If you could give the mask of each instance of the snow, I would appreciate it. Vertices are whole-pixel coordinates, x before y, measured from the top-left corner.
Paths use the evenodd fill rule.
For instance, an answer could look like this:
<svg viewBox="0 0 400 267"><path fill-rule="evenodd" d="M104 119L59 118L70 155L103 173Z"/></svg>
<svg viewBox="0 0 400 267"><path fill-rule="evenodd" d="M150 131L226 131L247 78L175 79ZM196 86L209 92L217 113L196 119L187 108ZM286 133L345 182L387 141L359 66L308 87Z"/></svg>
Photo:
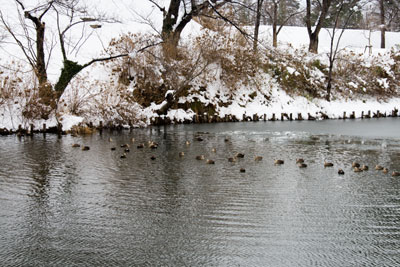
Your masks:
<svg viewBox="0 0 400 267"><path fill-rule="evenodd" d="M83 122L84 118L82 117L66 114L62 116L61 117L59 120L63 127L62 128L63 131L69 131L71 130L73 126L78 125L82 122Z"/></svg>
<svg viewBox="0 0 400 267"><path fill-rule="evenodd" d="M329 101L318 99L311 100L302 96L292 97L279 87L272 77L264 76L261 89L270 94L271 100L266 103L263 95L258 92L253 100L250 96L254 89L241 85L234 96L229 96L229 90L217 79L207 85L207 91L180 98L179 103L194 101L195 98L205 104L215 104L213 99L218 95L221 102L225 103L232 102L227 106L217 106L217 112L222 119L225 115L233 115L240 119L245 115L251 117L255 114L269 118L274 114L279 118L281 113L293 113L295 118L299 112L306 118L308 113L314 116L322 112L333 118L338 118L342 116L344 111L348 114L354 111L359 118L362 111L379 111L384 113L400 107L400 99L394 98L384 101L365 97L361 100L341 98ZM92 36L77 54L71 54L71 60L76 60L80 63L84 63L102 54L110 40L128 32L153 32L153 27L160 30L162 17L161 11L145 1L120 0L122 1L92 0L92 7L99 12L104 12L121 20L119 24L103 24L101 28L94 30ZM391 73L391 66L396 63L384 56L386 52L400 43L400 33L386 32L387 49L380 49L380 31L373 31L369 40L370 31L364 30L345 30L340 45L341 49L346 49L346 53L360 54L364 59L364 66L375 65L374 56L382 55L382 67L387 73ZM107 98L108 103L104 110L112 109L121 104L115 93L106 90L116 87L117 79L111 75L109 68L96 64L80 74L82 81L74 80L66 91L64 98L72 99L74 90L78 90L77 95L85 99L87 90L98 96L92 99L87 97L88 104L87 110L97 108L91 100L99 101L100 97ZM44 122L49 128L58 124L54 116L46 121L42 120L30 121L23 118L19 105L9 103L0 106L0 128L17 129L20 124L26 127L32 122L36 128L41 128ZM305 51L309 41L306 27L284 27L278 36L279 46L283 50L298 51ZM100 113L77 116L71 115L70 110L61 108L59 120L63 126L63 130L68 131L75 125L90 121L98 123L104 119ZM15 58L24 59L17 46L7 43L0 46L2 57L0 61L0 69ZM54 83L60 72L62 62L60 53L56 47L49 65L49 80ZM158 116L153 112L167 103L158 104L152 103L148 108L139 110L137 115L141 120L137 123L142 125L150 122L150 118ZM319 38L320 42L320 54L314 58L327 61L326 54L329 50L330 38L330 29L321 31ZM192 119L195 113L181 109L170 110L166 116L179 122ZM188 24L181 36L188 39L199 34L202 27L198 24L193 22ZM260 42L265 45L272 42L272 28L268 26L260 26ZM8 19L15 15L15 5L8 0L2 7ZM325 80L325 75L319 69L314 68L309 71L312 80ZM359 88L366 89L361 86L363 80L347 82L349 88L355 90ZM387 90L390 86L387 78L382 78L377 81ZM285 69L291 75L301 75L294 67L289 66ZM372 48L372 55L363 54L370 41ZM221 77L219 66L215 65L215 77ZM128 55L133 59L138 55L135 51ZM110 119L118 116L111 112ZM51 21L46 21L46 25L51 25ZM131 86L127 91L133 92Z"/></svg>

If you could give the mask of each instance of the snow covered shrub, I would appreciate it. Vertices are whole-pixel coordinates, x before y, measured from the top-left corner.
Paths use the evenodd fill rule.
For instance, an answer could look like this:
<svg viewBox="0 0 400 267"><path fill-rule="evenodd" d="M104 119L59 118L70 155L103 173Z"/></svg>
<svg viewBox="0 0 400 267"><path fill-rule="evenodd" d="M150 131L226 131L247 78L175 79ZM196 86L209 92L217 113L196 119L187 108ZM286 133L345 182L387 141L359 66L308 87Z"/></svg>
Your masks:
<svg viewBox="0 0 400 267"><path fill-rule="evenodd" d="M165 100L165 94L169 91L173 91L176 98L184 97L191 93L197 93L211 85L217 83L226 88L232 93L244 86L252 87L258 89L261 83L256 76L263 71L265 57L261 52L257 54L253 52L251 43L238 33L221 33L209 30L203 30L202 34L181 42L180 46L176 47L166 45L162 46L155 46L147 49L140 53L133 53L149 42L157 42L154 37L146 35L133 35L123 36L112 44L114 49L120 52L132 53L132 57L115 60L113 71L119 73L120 77L119 82L132 87L135 101L147 108L152 103L159 104Z"/></svg>
<svg viewBox="0 0 400 267"><path fill-rule="evenodd" d="M126 35L117 40L112 43L112 48L120 52L126 52L131 54L131 56L113 61L113 72L119 75L119 82L132 88L134 100L142 106L147 107L152 103L159 104L164 101L167 91L173 91L176 98L187 95L189 90L200 80L206 81L211 76L207 75L210 70L209 65L215 61L214 56L211 56L209 49L215 46L204 36L199 37L189 44L183 44L177 48L167 45L150 47L138 53L136 52L150 42L157 42L155 37L147 35L137 35Z"/></svg>
<svg viewBox="0 0 400 267"><path fill-rule="evenodd" d="M323 97L325 90L325 80L327 72L327 66L322 63L319 58L310 57L308 53L304 50L288 48L284 50L278 48L271 51L269 56L270 66L273 66L273 76L285 91L290 95L296 96L297 95L309 98L316 98Z"/></svg>
<svg viewBox="0 0 400 267"><path fill-rule="evenodd" d="M334 74L335 80L335 90L344 96L352 98L362 95L367 96L373 96L383 98L399 94L398 89L400 85L398 64L392 54L388 53L381 55L367 57L362 54L356 54L353 52L342 52L341 56L338 58Z"/></svg>
<svg viewBox="0 0 400 267"><path fill-rule="evenodd" d="M26 104L23 111L23 116L28 119L36 120L41 119L47 120L50 116L55 110L57 106L56 99L56 92L52 88L51 84L47 84L40 86L40 88L35 87L31 91L30 95L26 100Z"/></svg>
<svg viewBox="0 0 400 267"><path fill-rule="evenodd" d="M23 125L25 127L34 120L41 119L48 119L54 111L56 105L53 96L53 92L50 85L43 87L40 94L37 86L35 77L26 74L27 72L23 67L22 63L14 61L5 65L0 71L0 107L2 116ZM14 129L17 126L13 125Z"/></svg>
<svg viewBox="0 0 400 267"><path fill-rule="evenodd" d="M59 103L59 107L58 111L60 115L64 113L83 117L86 123L92 122L97 124L101 121L106 125L112 125L123 124L128 125L129 123L134 124L139 120L138 115L138 110L137 105L133 99L131 93L125 85L114 81L118 79L113 73L107 78L109 79L88 81L90 79L85 75L90 75L87 73L78 76L72 81L65 91Z"/></svg>
<svg viewBox="0 0 400 267"><path fill-rule="evenodd" d="M209 55L207 56L213 57L215 62L219 63L221 70L220 78L224 85L233 92L239 87L246 86L253 87L258 89L260 88L260 84L257 79L257 75L262 71L265 58L261 52L255 53L252 47L252 43L247 40L241 34L237 33L231 36L219 35L218 42L221 44L215 47L215 51L209 50Z"/></svg>

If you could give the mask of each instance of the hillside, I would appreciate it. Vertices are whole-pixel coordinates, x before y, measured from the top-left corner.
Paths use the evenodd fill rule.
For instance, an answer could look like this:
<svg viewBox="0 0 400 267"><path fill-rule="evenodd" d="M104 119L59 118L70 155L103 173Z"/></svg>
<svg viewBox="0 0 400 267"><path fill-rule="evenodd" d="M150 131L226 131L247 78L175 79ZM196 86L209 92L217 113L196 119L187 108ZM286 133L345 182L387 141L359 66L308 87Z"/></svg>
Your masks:
<svg viewBox="0 0 400 267"><path fill-rule="evenodd" d="M340 43L341 51L335 68L334 85L331 101L324 101L328 60L326 55L330 41L328 31L323 29L320 36L320 55L309 54L306 50L308 39L306 28L285 26L279 36L279 45L277 49L271 47L271 27L261 26L261 48L256 56L251 51L251 45L231 29L222 30L224 34L204 30L194 21L184 31L181 46L182 55L180 59L168 62L148 56L163 53L159 47L154 47L143 53L135 53L136 46L132 51L130 57L92 66L81 73L73 80L61 98L56 113L49 111L49 118L45 120L34 114L42 111L34 95L34 83L23 62L12 56L18 52L14 48L2 47L8 51L8 56L2 57L0 78L3 84L0 106L0 128L15 129L20 125L27 128L32 122L39 129L44 122L49 126L56 125L58 119L66 130L79 123L135 125L142 126L161 121L181 122L192 121L195 115L207 115L217 122L232 115L239 120L256 117L271 119L274 113L279 120L281 113L292 113L295 118L299 112L305 119L310 115L321 119L323 114L335 119L343 116L344 110L348 114L354 111L357 117L370 110L389 114L400 106L399 89L399 53L400 33L387 33L387 50L378 49L379 32L371 33L372 52L366 50L369 32L361 30L347 30ZM97 34L103 37L103 43L92 40L82 48L83 59L88 59L95 54L100 54L105 40L115 38L117 44L108 49L119 50L118 46L127 41L139 44L146 38L153 38L135 24L137 34L126 35L133 29L125 24L102 27ZM178 92L180 87L185 87L178 95L179 99L165 116L155 113L164 103L167 92ZM59 55L55 54L50 66L50 80L54 80L59 72Z"/></svg>

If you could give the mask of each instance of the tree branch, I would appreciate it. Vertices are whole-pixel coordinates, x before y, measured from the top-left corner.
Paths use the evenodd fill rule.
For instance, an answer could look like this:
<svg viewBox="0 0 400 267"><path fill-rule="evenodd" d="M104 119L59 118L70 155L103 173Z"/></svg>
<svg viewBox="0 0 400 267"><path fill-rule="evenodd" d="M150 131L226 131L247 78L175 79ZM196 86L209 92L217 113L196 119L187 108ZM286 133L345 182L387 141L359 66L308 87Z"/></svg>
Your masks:
<svg viewBox="0 0 400 267"><path fill-rule="evenodd" d="M123 57L129 56L129 53L124 53L126 54L123 54L112 56L101 58L94 59L83 65L82 69L87 67L93 64L94 63L99 62L106 61ZM136 51L136 53L138 53L142 52L151 47L153 47L161 44L164 42L159 42L157 43L151 44L144 47Z"/></svg>
<svg viewBox="0 0 400 267"><path fill-rule="evenodd" d="M0 10L0 17L3 24L6 29L11 35L16 42L17 44L21 49L28 61L32 68L35 69L35 64L33 60L28 54L28 53L25 48L21 41L19 40L15 34L11 29L9 25L8 25L4 19L2 12Z"/></svg>
<svg viewBox="0 0 400 267"><path fill-rule="evenodd" d="M163 14L164 17L166 15L166 11L164 7L162 7L157 3L155 2L157 1L151 0L147 0L156 6Z"/></svg>

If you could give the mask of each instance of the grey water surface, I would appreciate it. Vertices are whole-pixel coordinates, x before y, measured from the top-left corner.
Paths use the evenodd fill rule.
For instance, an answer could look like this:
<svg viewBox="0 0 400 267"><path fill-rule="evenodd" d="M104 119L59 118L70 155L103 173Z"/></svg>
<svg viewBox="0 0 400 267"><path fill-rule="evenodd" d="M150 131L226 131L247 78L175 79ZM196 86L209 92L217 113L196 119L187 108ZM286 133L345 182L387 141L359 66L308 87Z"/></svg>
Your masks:
<svg viewBox="0 0 400 267"><path fill-rule="evenodd" d="M52 135L19 138L15 136L0 137L0 266L396 266L400 265L400 178L374 170L376 163L400 172L400 119L379 119L344 121L232 123L157 127L79 137L64 136L60 139ZM353 161L368 165L371 170L355 174L350 167ZM295 158L305 158L308 167L300 170L295 163ZM200 154L215 161L214 166L194 158ZM130 152L122 160L123 149L120 144L130 143ZM246 156L233 163L226 160L239 152ZM71 146L75 143L90 146L89 152ZM147 144L150 139L159 143L158 149L150 149ZM334 168L323 168L324 161L334 162ZM282 159L286 162L278 167L274 165L274 159ZM338 168L345 170L345 176L337 175ZM263 161L255 162L254 156L263 156ZM140 150L135 146L145 142L146 147ZM200 135L204 141L195 140Z"/></svg>

